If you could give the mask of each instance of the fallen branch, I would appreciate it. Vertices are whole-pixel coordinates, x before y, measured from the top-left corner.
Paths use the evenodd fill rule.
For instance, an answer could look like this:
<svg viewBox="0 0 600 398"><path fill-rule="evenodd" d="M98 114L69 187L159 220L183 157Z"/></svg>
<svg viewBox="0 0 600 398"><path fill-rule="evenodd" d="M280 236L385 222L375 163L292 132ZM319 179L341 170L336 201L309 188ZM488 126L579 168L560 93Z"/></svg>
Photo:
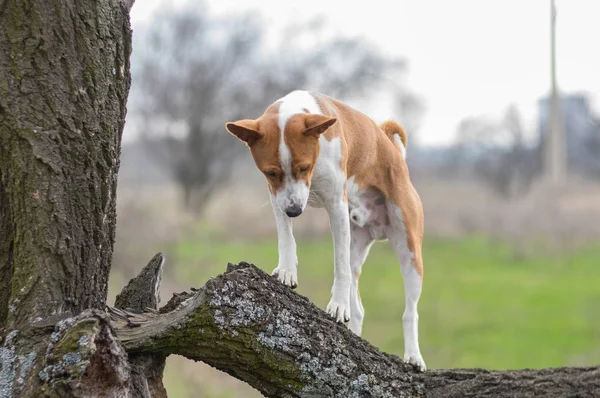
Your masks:
<svg viewBox="0 0 600 398"><path fill-rule="evenodd" d="M444 397L501 397L545 395L554 396L598 396L600 389L600 367L509 371L490 371L482 369L437 370L420 373L396 356L383 353L336 322L305 298L292 291L253 265L242 263L238 265L229 265L226 273L210 280L198 291L176 295L161 311L138 314L109 308L112 326L129 355L179 355L208 364L248 383L268 397L338 396L343 397L404 397L421 396Z"/></svg>

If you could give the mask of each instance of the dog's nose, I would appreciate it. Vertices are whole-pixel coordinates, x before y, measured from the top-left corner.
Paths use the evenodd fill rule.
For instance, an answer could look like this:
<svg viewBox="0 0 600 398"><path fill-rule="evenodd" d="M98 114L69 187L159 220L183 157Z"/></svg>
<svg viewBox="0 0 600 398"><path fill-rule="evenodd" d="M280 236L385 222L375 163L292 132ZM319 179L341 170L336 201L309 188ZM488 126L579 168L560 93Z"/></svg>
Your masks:
<svg viewBox="0 0 600 398"><path fill-rule="evenodd" d="M302 208L301 207L297 205L293 205L293 206L288 207L285 212L290 217L295 217L299 216L302 212Z"/></svg>

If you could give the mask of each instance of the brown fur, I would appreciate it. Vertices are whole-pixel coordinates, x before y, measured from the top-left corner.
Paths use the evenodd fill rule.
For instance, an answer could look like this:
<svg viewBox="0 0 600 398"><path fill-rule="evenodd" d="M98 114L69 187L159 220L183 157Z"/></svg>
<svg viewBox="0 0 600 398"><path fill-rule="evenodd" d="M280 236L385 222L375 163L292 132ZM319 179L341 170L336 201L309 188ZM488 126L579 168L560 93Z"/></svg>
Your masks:
<svg viewBox="0 0 600 398"><path fill-rule="evenodd" d="M386 199L398 207L402 212L409 248L414 255L414 265L421 276L423 275L423 265L421 253L424 217L421 201L409 178L409 172L406 163L397 147L390 138L390 132L399 133L402 141L406 143L406 132L395 122L384 123L387 133L367 116L357 110L330 97L320 94L315 95L323 113L337 118L338 122L327 130L325 137L329 139L339 136L343 137L342 144L343 157L341 166L347 177L354 176L360 190L372 189L381 192Z"/></svg>
<svg viewBox="0 0 600 398"><path fill-rule="evenodd" d="M414 265L421 276L423 275L421 252L423 233L423 211L420 199L410 180L407 165L393 139L393 134L399 134L404 145L406 145L406 133L398 123L391 121L385 122L380 127L367 116L345 104L325 95L313 93L324 115L316 115L303 113L295 115L288 120L284 136L292 156L292 170L296 177L305 179L308 185L320 150L318 138L322 133L327 140L341 136L342 150L342 158L340 166L347 178L353 175L360 190L374 190L380 192L390 202L397 206L402 212L409 248L414 255ZM261 117L254 121L241 121L227 124L227 129L248 144L257 166L263 173L274 171L276 176L266 176L272 193L278 190L283 182L279 153L280 133L278 123L279 104L275 103L269 107ZM301 174L300 169L308 165L310 170Z"/></svg>
<svg viewBox="0 0 600 398"><path fill-rule="evenodd" d="M391 141L394 142L393 135L397 133L400 137L401 141L405 148L407 147L407 137L406 133L404 129L401 125L396 122L392 120L388 120L381 124L380 127L386 134Z"/></svg>
<svg viewBox="0 0 600 398"><path fill-rule="evenodd" d="M247 144L259 170L265 174L271 193L275 194L284 184L282 167L280 160L279 148L281 137L278 121L279 102L268 107L265 113L255 120L243 120L226 124L227 130ZM318 137L336 120L322 115L304 113L292 116L286 124L284 138L287 146L290 150L292 158L292 171L297 181L304 180L310 187L310 182L319 151ZM275 174L270 176L269 172Z"/></svg>

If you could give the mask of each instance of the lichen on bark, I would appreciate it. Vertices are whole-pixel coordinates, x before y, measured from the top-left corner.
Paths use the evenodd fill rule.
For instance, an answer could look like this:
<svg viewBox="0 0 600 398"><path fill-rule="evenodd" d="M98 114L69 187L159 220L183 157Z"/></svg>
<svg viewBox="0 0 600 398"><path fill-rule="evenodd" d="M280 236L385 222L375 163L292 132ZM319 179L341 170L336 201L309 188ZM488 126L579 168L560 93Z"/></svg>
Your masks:
<svg viewBox="0 0 600 398"><path fill-rule="evenodd" d="M267 396L365 396L369 392L381 392L382 396L416 396L422 389L422 384L412 383L413 367L402 362L399 358L382 353L350 332L344 325L338 324L306 299L287 288L253 265L242 263L224 274L210 280L199 290L179 303L171 312L163 315L156 314L121 316L117 313L114 318L117 335L129 352L155 352L177 354L205 362L249 383ZM374 359L368 361L361 355L368 351Z"/></svg>
<svg viewBox="0 0 600 398"><path fill-rule="evenodd" d="M39 373L45 353L48 335L33 324L76 315L89 308L104 309L116 221L116 187L121 138L126 111L126 101L130 84L129 57L131 50L131 33L129 25L129 8L120 0L97 1L77 0L25 2L16 0L4 0L0 5L0 334L19 331L11 346L3 346L7 365L3 362L2 375L15 370L11 388L5 385L8 396L39 396ZM8 361L13 350L15 359Z"/></svg>
<svg viewBox="0 0 600 398"><path fill-rule="evenodd" d="M131 389L130 370L127 354L115 337L105 313L97 310L86 310L77 316L60 321L51 335L49 344L44 359L43 367L38 375L42 382L41 390L45 395L50 397L66 395L73 396L92 396L100 393L104 396L123 396Z"/></svg>
<svg viewBox="0 0 600 398"><path fill-rule="evenodd" d="M227 272L209 280L203 287L191 293L176 294L159 312L136 314L110 309L112 324L125 348L131 353L147 353L178 354L194 360L200 360L246 382L268 397L479 397L501 397L550 395L591 397L600 392L600 367L504 371L491 371L483 369L432 370L422 373L396 356L384 353L348 330L310 302L253 265L242 263L228 266Z"/></svg>

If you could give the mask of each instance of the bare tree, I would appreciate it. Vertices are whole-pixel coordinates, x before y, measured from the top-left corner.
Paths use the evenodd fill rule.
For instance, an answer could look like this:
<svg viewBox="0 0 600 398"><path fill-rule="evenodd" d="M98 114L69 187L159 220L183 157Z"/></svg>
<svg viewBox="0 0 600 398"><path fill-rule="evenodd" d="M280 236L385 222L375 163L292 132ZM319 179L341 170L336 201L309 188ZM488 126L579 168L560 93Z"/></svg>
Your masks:
<svg viewBox="0 0 600 398"><path fill-rule="evenodd" d="M260 22L248 15L230 16L223 20L208 18L202 10L186 9L178 12L161 12L147 32L141 32L135 48L141 50L133 54L134 84L132 91L135 112L143 122L141 129L147 138L184 193L185 204L201 208L211 194L228 179L235 165L233 161L241 148L223 130L223 121L259 116L269 103L295 89L311 89L342 98L358 93L365 97L382 87L377 86L384 76L403 71L404 64L402 60L385 56L365 40L342 38L327 40L308 50L301 43L307 41L318 42L319 23L289 26L273 49L267 46Z"/></svg>
<svg viewBox="0 0 600 398"><path fill-rule="evenodd" d="M261 33L255 21L244 17L223 21L213 21L205 18L202 8L178 13L169 10L156 17L149 30L140 32L138 43L139 52L133 54L133 79L138 82L132 91L134 113L139 115L138 119L144 136L157 157L170 172L183 191L185 205L190 208L193 203L202 204L217 186L227 178L231 169L230 163L239 149L226 134L222 134L224 115L240 115L242 105L250 107L259 102L252 97L252 88L256 83L250 74L243 74L244 70L248 71L260 40Z"/></svg>
<svg viewBox="0 0 600 398"><path fill-rule="evenodd" d="M482 117L465 118L459 125L457 133L459 150L461 161L474 175L501 197L509 199L524 194L530 187L535 177L540 173L541 165L539 147L532 145L527 145L520 115L516 106L510 105L506 110L502 119L498 121Z"/></svg>

